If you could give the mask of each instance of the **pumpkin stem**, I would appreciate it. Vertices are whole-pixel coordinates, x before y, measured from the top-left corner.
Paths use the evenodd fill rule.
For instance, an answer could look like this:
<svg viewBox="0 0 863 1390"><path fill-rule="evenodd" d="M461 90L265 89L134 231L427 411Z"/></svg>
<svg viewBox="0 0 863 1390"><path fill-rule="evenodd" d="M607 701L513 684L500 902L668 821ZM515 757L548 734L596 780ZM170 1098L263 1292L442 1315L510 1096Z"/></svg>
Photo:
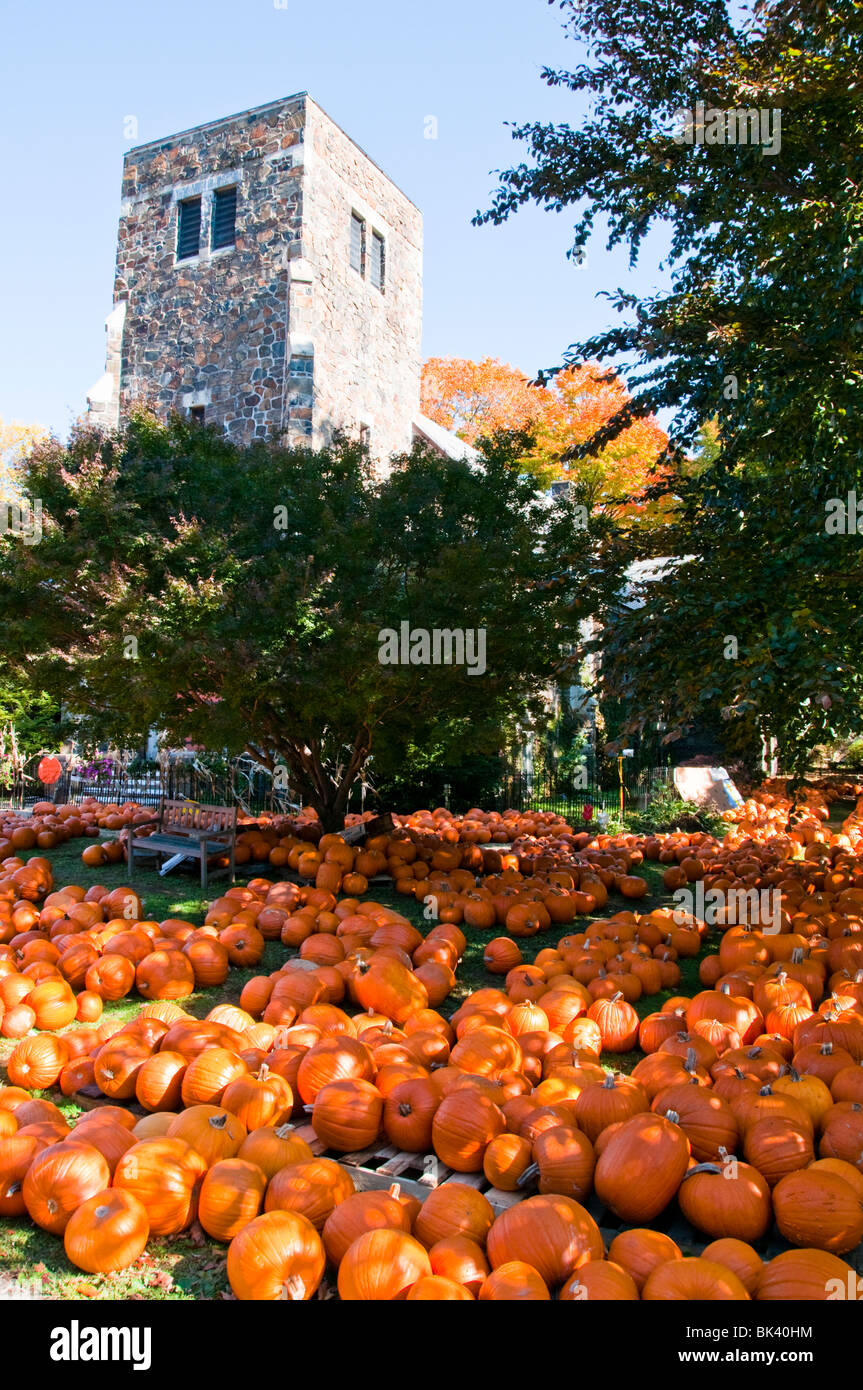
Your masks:
<svg viewBox="0 0 863 1390"><path fill-rule="evenodd" d="M296 1274L291 1274L283 1285L283 1290L281 1296L282 1301L303 1301L305 1297L305 1287L303 1281L300 1276Z"/></svg>
<svg viewBox="0 0 863 1390"><path fill-rule="evenodd" d="M721 1175L722 1171L721 1167L714 1163L705 1162L692 1166L683 1176L682 1182L697 1174L708 1173L715 1175ZM720 1153L724 1151L720 1150Z"/></svg>
<svg viewBox="0 0 863 1390"><path fill-rule="evenodd" d="M212 1127L221 1130L225 1129L228 1119L228 1114L226 1111L224 1114L217 1116L209 1117L208 1124Z"/></svg>
<svg viewBox="0 0 863 1390"><path fill-rule="evenodd" d="M804 957L803 948L797 947L792 950L791 961L794 964L802 964Z"/></svg>
<svg viewBox="0 0 863 1390"><path fill-rule="evenodd" d="M694 1048L690 1047L687 1051L684 1066L687 1071L694 1071L697 1067L697 1056Z"/></svg>
<svg viewBox="0 0 863 1390"><path fill-rule="evenodd" d="M517 1187L524 1188L531 1186L539 1174L539 1163L531 1163L522 1173L517 1180Z"/></svg>
<svg viewBox="0 0 863 1390"><path fill-rule="evenodd" d="M294 1131L294 1126L289 1123L285 1123L274 1130L275 1135L280 1139L286 1138Z"/></svg>

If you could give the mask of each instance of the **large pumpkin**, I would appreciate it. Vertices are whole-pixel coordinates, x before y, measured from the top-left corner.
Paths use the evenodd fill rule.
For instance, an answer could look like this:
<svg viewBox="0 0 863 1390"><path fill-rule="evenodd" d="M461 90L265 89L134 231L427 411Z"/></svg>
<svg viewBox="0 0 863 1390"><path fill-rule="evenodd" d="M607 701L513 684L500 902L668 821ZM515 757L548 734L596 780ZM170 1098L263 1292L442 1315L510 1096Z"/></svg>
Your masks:
<svg viewBox="0 0 863 1390"><path fill-rule="evenodd" d="M151 1233L155 1235L174 1235L190 1226L196 1214L198 1186L207 1166L204 1160L190 1145L179 1138L169 1136L138 1142L122 1156L115 1171L113 1186L132 1193L146 1210Z"/></svg>
<svg viewBox="0 0 863 1390"><path fill-rule="evenodd" d="M50 1146L34 1158L27 1171L23 1185L23 1198L28 1213L35 1223L55 1235L62 1235L74 1211L90 1197L107 1188L111 1180L109 1166L102 1154L90 1145L61 1142Z"/></svg>
<svg viewBox="0 0 863 1390"><path fill-rule="evenodd" d="M229 1283L237 1299L245 1301L309 1300L316 1291L323 1276L326 1260L320 1237L309 1221L296 1212L279 1210L268 1212L254 1219L235 1236L228 1249L227 1272Z"/></svg>
<svg viewBox="0 0 863 1390"><path fill-rule="evenodd" d="M817 1301L844 1300L853 1295L848 1292L857 1288L857 1275L850 1265L836 1256L824 1251L808 1248L783 1252L765 1265L756 1296L759 1301Z"/></svg>
<svg viewBox="0 0 863 1390"><path fill-rule="evenodd" d="M484 1153L489 1143L507 1127L504 1117L498 1106L484 1094L472 1090L464 1089L453 1092L444 1099L434 1115L432 1127L432 1141L435 1152L442 1162L456 1171L466 1173L482 1171Z"/></svg>
<svg viewBox="0 0 863 1390"><path fill-rule="evenodd" d="M144 1251L149 1235L148 1212L132 1193L118 1188L112 1188L91 1196L71 1216L64 1232L64 1244L66 1255L72 1264L88 1273L108 1273L129 1267Z"/></svg>
<svg viewBox="0 0 863 1390"><path fill-rule="evenodd" d="M318 1091L313 1107L312 1124L317 1136L329 1148L348 1153L366 1148L377 1140L380 1131L384 1102L380 1092L368 1081L357 1079L332 1082Z"/></svg>
<svg viewBox="0 0 863 1390"><path fill-rule="evenodd" d="M170 1125L168 1132L169 1137L181 1139L200 1155L207 1168L219 1160L235 1156L247 1135L245 1127L237 1117L220 1107L201 1104L180 1112Z"/></svg>
<svg viewBox="0 0 863 1390"><path fill-rule="evenodd" d="M304 1104L313 1104L318 1093L323 1087L335 1081L353 1079L371 1080L375 1073L375 1063L370 1049L358 1039L340 1033L323 1038L306 1052L299 1064L297 1072L297 1089Z"/></svg>
<svg viewBox="0 0 863 1390"><path fill-rule="evenodd" d="M559 1296L560 1301L639 1301L639 1291L631 1275L620 1266L606 1260L597 1260L588 1263L576 1271L561 1289Z"/></svg>
<svg viewBox="0 0 863 1390"><path fill-rule="evenodd" d="M687 1137L678 1126L662 1116L645 1113L625 1121L616 1129L599 1158L594 1175L594 1184L597 1196L624 1221L641 1224L652 1220L667 1206L677 1192L688 1166L690 1147Z"/></svg>
<svg viewBox="0 0 863 1390"><path fill-rule="evenodd" d="M694 1164L684 1177L678 1192L678 1203L683 1214L697 1229L714 1238L731 1237L750 1243L761 1238L769 1228L771 1217L771 1199L769 1185L761 1174L750 1165L731 1159L734 1169L711 1163Z"/></svg>
<svg viewBox="0 0 863 1390"><path fill-rule="evenodd" d="M596 1159L593 1146L585 1133L573 1126L559 1125L542 1130L533 1141L533 1154L540 1193L565 1195L579 1202L583 1201L592 1191ZM533 1172L529 1167L524 1173L519 1185L526 1185Z"/></svg>
<svg viewBox="0 0 863 1390"><path fill-rule="evenodd" d="M267 1184L266 1174L255 1164L239 1158L219 1160L207 1171L200 1190L198 1204L198 1221L205 1232L217 1241L226 1242L231 1240L260 1213Z"/></svg>
<svg viewBox="0 0 863 1390"><path fill-rule="evenodd" d="M682 1252L675 1242L666 1234L646 1228L634 1228L615 1235L609 1247L608 1258L629 1273L640 1292L652 1271L668 1261L683 1259Z"/></svg>
<svg viewBox="0 0 863 1390"><path fill-rule="evenodd" d="M269 1183L265 1199L266 1211L281 1210L297 1212L305 1217L318 1229L322 1229L335 1207L354 1192L354 1184L347 1171L335 1161L322 1158L290 1163L281 1168Z"/></svg>
<svg viewBox="0 0 863 1390"><path fill-rule="evenodd" d="M655 1269L645 1283L641 1296L644 1301L749 1301L749 1295L743 1283L730 1268L713 1261L701 1257L669 1262Z"/></svg>
<svg viewBox="0 0 863 1390"><path fill-rule="evenodd" d="M372 1009L384 1015L398 1025L402 1024L414 1013L428 1007L428 994L424 986L411 971L394 958L373 955L370 960L359 962L353 986L357 1001L363 1009Z"/></svg>
<svg viewBox="0 0 863 1390"><path fill-rule="evenodd" d="M414 1232L418 1239L429 1248L442 1240L458 1236L466 1237L483 1248L494 1219L494 1212L487 1198L474 1187L455 1181L448 1181L428 1193L414 1224Z"/></svg>
<svg viewBox="0 0 863 1390"><path fill-rule="evenodd" d="M795 1246L815 1248L837 1254L842 1254L855 1248L863 1239L863 1205L858 1194L848 1182L830 1172L809 1169L788 1174L777 1183L773 1193L773 1203L777 1226L784 1237Z"/></svg>
<svg viewBox="0 0 863 1390"><path fill-rule="evenodd" d="M384 1228L366 1232L353 1242L341 1260L338 1273L338 1291L342 1301L391 1301L405 1299L410 1289L419 1279L432 1274L428 1253L419 1242L402 1230Z"/></svg>
<svg viewBox="0 0 863 1390"><path fill-rule="evenodd" d="M604 1257L604 1245L598 1226L588 1212L576 1202L566 1196L551 1194L530 1198L507 1209L498 1216L489 1233L486 1246L491 1268L514 1261L521 1261L534 1268L549 1287L558 1288L582 1265Z"/></svg>
<svg viewBox="0 0 863 1390"><path fill-rule="evenodd" d="M410 1220L408 1211L393 1192L381 1191L356 1192L336 1206L324 1225L323 1240L328 1259L336 1269L349 1248L355 1240L370 1230L385 1228L410 1233Z"/></svg>

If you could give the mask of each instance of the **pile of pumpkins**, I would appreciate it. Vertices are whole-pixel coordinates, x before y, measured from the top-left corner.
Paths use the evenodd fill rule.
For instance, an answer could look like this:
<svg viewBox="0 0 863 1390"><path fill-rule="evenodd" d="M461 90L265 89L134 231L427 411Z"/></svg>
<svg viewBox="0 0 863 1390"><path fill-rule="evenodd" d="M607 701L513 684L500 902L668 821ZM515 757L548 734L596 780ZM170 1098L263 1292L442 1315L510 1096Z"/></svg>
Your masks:
<svg viewBox="0 0 863 1390"><path fill-rule="evenodd" d="M34 857L27 862L4 860L5 879L0 880L0 1036L19 1039L34 1029L58 1031L74 1021L98 1024L104 1003L120 1000L134 991L149 1000L186 998L198 989L225 984L231 967L252 967L262 958L266 938L280 935L265 918L259 930L245 904L254 895L245 889L229 890L229 911L214 911L202 927L181 919L147 920L139 894L132 888L70 885L54 891L49 861Z"/></svg>
<svg viewBox="0 0 863 1390"><path fill-rule="evenodd" d="M0 1095L0 1216L28 1218L63 1239L69 1260L88 1273L106 1273L131 1265L151 1238L178 1234L196 1221L212 1239L227 1244L227 1277L238 1299L311 1298L330 1266L344 1300L499 1300L742 1300L825 1299L857 1277L842 1257L863 1238L863 1017L858 998L841 994L816 1013L812 993L781 968L764 971L756 1000L723 988L671 999L641 1022L620 994L595 997L575 976L598 943L620 948L636 940L640 920L596 923L579 942L564 936L535 967L515 966L500 989L478 989L448 1021L428 1005L423 984L400 956L411 943L396 915L380 908L366 959L341 974L350 1001L365 1011L352 1015L319 994L320 977L306 1004L300 957L279 971L293 1023L258 1022L281 985L264 976L247 984L241 1008L221 1004L200 1022L170 1000L145 1005L135 1020L105 1033L90 1055L95 1080L112 1103L82 1116L72 1130L55 1105L29 1095L63 1075L70 1035L43 1034L20 1041L8 1062L9 1085ZM496 1194L526 1194L497 1214L488 1196L457 1177L432 1190L422 1205L399 1190L356 1192L350 1172L331 1157L318 1157L294 1123L309 1114L318 1149L344 1154L385 1139L402 1149L433 1155L455 1175L484 1174ZM694 1259L650 1224L674 1201L710 1244ZM635 1043L634 1031L645 1055L630 1076L604 1070L599 1055ZM596 1220L585 1206L592 1196L626 1226L606 1249ZM755 1247L774 1222L792 1248L765 1264ZM442 923L424 940L461 952L459 929ZM138 1120L121 1103L135 1097L147 1113Z"/></svg>

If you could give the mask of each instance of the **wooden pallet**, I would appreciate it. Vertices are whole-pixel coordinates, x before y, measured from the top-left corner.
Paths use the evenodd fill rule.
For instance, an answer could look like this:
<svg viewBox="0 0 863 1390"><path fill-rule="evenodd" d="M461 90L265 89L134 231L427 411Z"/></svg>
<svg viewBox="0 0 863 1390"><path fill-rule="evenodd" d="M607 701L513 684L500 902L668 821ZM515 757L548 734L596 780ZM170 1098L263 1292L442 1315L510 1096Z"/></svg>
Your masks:
<svg viewBox="0 0 863 1390"><path fill-rule="evenodd" d="M424 1202L432 1190L452 1182L470 1186L485 1195L496 1216L536 1193L534 1188L510 1193L494 1187L482 1173L460 1173L449 1168L433 1154L425 1155L400 1150L383 1141L353 1153L341 1153L328 1149L316 1134L310 1123L294 1125L294 1133L308 1144L313 1154L336 1161L347 1169L358 1191L387 1189L396 1182L404 1192ZM686 1255L699 1255L714 1240L690 1225L675 1202L649 1224L651 1228L668 1235ZM607 1247L618 1234L633 1227L634 1223L621 1220L592 1193L580 1203L595 1220ZM793 1248L773 1226L764 1238L751 1244L765 1261ZM106 1105L121 1104L140 1119L148 1112L135 1102L115 1102L106 1097L78 1092L71 1098L84 1109L91 1110ZM863 1249L862 1245L841 1257L863 1276Z"/></svg>

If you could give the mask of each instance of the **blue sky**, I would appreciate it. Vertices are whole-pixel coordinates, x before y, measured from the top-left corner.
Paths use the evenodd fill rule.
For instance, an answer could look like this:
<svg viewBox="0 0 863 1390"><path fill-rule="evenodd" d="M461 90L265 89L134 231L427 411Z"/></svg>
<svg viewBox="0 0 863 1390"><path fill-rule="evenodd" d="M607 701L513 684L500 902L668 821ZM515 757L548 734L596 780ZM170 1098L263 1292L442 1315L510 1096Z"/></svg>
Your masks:
<svg viewBox="0 0 863 1390"><path fill-rule="evenodd" d="M323 0L280 0L40 0L40 4L8 6L0 31L5 70L0 88L6 215L0 221L0 416L43 423L64 436L104 368L104 318L111 306L116 232L123 155L131 146L306 89L418 204L425 216L424 355L495 356L530 372L556 363L569 343L612 322L611 310L597 292L622 285L644 291L664 282L650 254L630 273L625 250L609 254L596 237L582 269L565 260L573 218L528 208L503 227L472 228L471 215L487 205L495 182L491 172L522 157L504 122L540 119L578 122L578 99L541 83L540 67L574 65L579 52L560 27L560 10L538 0ZM437 117L438 139L424 138L427 116ZM137 138L126 139L127 117L137 120Z"/></svg>

